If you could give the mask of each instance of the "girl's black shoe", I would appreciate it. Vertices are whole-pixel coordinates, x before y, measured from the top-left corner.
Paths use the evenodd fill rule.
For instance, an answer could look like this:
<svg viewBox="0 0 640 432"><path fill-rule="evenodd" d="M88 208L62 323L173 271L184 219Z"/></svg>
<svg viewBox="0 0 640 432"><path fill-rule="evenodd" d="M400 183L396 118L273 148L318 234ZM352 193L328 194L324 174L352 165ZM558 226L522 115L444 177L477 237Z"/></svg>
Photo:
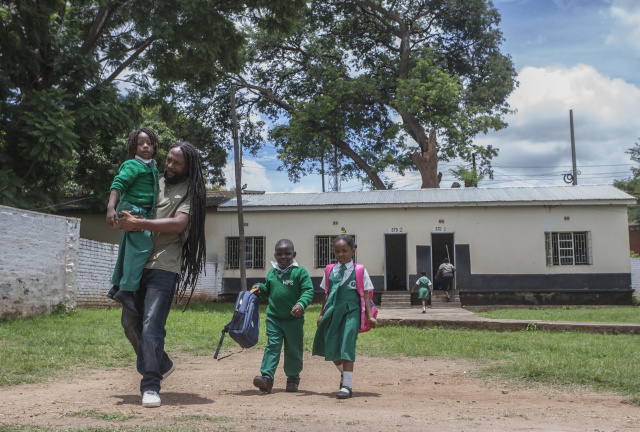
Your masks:
<svg viewBox="0 0 640 432"><path fill-rule="evenodd" d="M337 397L339 399L344 399L351 398L352 396L352 389L349 387L342 387L340 391L338 392Z"/></svg>

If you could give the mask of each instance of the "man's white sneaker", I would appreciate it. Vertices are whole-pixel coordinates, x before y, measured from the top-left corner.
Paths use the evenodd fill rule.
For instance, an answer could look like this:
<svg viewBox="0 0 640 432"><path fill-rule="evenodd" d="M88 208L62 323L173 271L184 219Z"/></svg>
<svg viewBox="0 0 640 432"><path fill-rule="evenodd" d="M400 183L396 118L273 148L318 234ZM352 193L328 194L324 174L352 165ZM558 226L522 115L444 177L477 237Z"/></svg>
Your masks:
<svg viewBox="0 0 640 432"><path fill-rule="evenodd" d="M158 393L154 391L146 391L143 393L142 400L142 406L145 407L160 407L161 405L161 401L160 397Z"/></svg>
<svg viewBox="0 0 640 432"><path fill-rule="evenodd" d="M161 381L161 385L163 383L165 379L166 379L174 372L176 368L175 363L174 363L168 371L164 373Z"/></svg>

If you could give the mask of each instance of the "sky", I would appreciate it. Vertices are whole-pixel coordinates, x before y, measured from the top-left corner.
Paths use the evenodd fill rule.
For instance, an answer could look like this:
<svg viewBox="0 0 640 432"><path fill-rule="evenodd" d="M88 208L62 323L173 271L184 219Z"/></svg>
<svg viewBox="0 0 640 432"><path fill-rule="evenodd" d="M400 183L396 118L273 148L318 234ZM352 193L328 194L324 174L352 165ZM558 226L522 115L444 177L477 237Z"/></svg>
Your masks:
<svg viewBox="0 0 640 432"><path fill-rule="evenodd" d="M479 187L497 187L551 185L564 185L563 175L571 171L570 109L573 115L578 184L611 184L614 180L625 179L631 175L630 168L638 165L625 152L640 140L640 0L492 0L502 17L500 27L504 37L502 52L510 55L516 68L518 85L507 101L515 113L506 117L509 126L503 130L475 137L475 144L496 146L500 153L493 159L494 179L481 180ZM319 175L305 177L298 183L290 182L285 172L276 171L279 165L272 147L267 147L256 158L245 156L242 178L248 189L272 192L322 192L322 181ZM421 183L419 174L415 172L402 176L387 172L396 189L419 189ZM461 161L440 162L438 169L444 174L440 186L447 189L456 180L450 173ZM353 191L365 189L359 181L341 182L341 191ZM235 185L232 155L225 170L228 187Z"/></svg>

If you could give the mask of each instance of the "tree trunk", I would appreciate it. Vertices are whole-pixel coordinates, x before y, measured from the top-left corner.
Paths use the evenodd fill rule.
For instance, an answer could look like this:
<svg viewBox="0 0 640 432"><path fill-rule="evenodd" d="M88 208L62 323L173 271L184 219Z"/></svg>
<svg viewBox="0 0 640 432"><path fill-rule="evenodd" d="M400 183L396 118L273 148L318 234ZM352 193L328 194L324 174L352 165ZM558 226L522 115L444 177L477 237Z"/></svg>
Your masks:
<svg viewBox="0 0 640 432"><path fill-rule="evenodd" d="M417 140L423 152L415 152L409 155L411 159L420 173L421 174L422 182L421 188L439 188L439 182L437 170L437 157L436 134L434 129L430 129L428 141L423 133L417 137L421 140Z"/></svg>

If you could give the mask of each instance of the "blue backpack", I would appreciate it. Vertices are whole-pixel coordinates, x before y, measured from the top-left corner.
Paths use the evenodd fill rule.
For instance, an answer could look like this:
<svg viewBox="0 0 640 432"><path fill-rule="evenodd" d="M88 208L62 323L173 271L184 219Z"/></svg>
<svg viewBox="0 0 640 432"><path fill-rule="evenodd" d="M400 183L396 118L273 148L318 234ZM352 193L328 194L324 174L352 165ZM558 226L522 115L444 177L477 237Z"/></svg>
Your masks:
<svg viewBox="0 0 640 432"><path fill-rule="evenodd" d="M223 328L222 333L214 358L217 358L225 336L225 333L229 333L230 337L240 345L243 349L252 347L258 342L259 334L259 298L251 291L243 291L239 293L231 321Z"/></svg>

